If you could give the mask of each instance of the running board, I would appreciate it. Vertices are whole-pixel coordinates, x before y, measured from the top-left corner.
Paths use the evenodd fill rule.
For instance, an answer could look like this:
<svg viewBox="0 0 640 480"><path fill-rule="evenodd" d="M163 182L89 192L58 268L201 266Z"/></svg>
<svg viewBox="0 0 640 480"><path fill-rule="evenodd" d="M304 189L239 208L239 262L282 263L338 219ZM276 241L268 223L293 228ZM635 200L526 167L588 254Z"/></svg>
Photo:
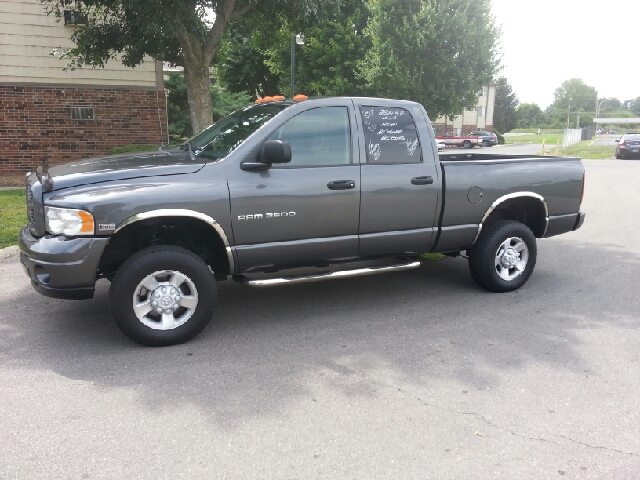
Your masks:
<svg viewBox="0 0 640 480"><path fill-rule="evenodd" d="M414 262L378 267L372 267L350 270L339 271L303 276L291 276L279 278L267 279L251 279L245 278L241 280L241 283L252 286L262 287L298 283L313 282L337 278L370 275L380 273L407 270L417 268L422 264L419 260Z"/></svg>

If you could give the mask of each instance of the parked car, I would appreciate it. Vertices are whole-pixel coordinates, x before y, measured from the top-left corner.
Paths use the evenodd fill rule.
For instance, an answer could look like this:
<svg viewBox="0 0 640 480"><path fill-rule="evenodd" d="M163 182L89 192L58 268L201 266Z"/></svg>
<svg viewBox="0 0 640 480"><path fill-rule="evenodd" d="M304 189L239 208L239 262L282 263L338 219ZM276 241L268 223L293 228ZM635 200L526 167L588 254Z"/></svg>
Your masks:
<svg viewBox="0 0 640 480"><path fill-rule="evenodd" d="M481 138L481 142L483 146L488 147L494 146L494 145L498 144L498 139L496 134L491 132L478 130L480 131L475 131L468 134L471 136L476 136Z"/></svg>
<svg viewBox="0 0 640 480"><path fill-rule="evenodd" d="M455 256L466 250L471 276L479 285L493 292L508 292L522 287L535 269L538 240L579 229L586 215L580 211L584 186L584 168L579 158L535 157L464 153L438 156L427 111L418 103L388 99L343 97L296 101L270 101L241 109L199 133L179 148L82 160L49 168L40 167L26 178L28 224L20 231L20 259L35 290L48 297L79 300L93 297L97 278L111 281L109 298L112 317L125 335L142 344L156 346L183 343L198 334L214 316L217 282L232 279L248 286L265 287L420 267L419 255L433 251ZM512 296L495 302L515 302ZM226 305L226 310L241 306Z"/></svg>
<svg viewBox="0 0 640 480"><path fill-rule="evenodd" d="M441 151L445 149L446 148L446 144L445 142L441 140L437 140L437 143L438 151Z"/></svg>
<svg viewBox="0 0 640 480"><path fill-rule="evenodd" d="M481 139L475 136L458 136L451 133L445 133L444 135L436 137L436 140L444 142L446 146L453 146L462 147L466 149L472 148L481 144Z"/></svg>
<svg viewBox="0 0 640 480"><path fill-rule="evenodd" d="M616 158L621 159L625 157L640 157L640 133L629 133L624 135L618 140L616 140L617 145L616 148Z"/></svg>

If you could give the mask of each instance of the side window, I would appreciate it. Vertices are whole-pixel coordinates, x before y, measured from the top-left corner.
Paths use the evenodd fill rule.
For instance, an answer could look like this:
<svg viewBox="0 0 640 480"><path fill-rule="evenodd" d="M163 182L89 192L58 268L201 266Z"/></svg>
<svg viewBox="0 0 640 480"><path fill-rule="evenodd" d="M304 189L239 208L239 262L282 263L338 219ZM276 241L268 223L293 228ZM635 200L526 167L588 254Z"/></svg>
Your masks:
<svg viewBox="0 0 640 480"><path fill-rule="evenodd" d="M361 106L360 111L363 123L367 158L367 163L376 164L407 163L418 163L422 161L422 156L415 123L407 110L400 108Z"/></svg>
<svg viewBox="0 0 640 480"><path fill-rule="evenodd" d="M269 139L281 139L290 142L292 154L292 161L282 167L301 167L324 166L346 165L351 163L351 143L348 107L320 107L303 112L289 120L271 135Z"/></svg>

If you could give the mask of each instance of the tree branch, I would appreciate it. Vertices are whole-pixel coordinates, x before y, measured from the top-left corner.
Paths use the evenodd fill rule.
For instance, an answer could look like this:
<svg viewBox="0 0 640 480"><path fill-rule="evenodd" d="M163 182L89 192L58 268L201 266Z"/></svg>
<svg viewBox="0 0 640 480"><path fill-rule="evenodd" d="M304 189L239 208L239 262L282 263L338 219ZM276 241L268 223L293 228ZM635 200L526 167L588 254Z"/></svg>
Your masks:
<svg viewBox="0 0 640 480"><path fill-rule="evenodd" d="M256 4L249 4L231 13L230 20L233 20L243 15L253 8Z"/></svg>
<svg viewBox="0 0 640 480"><path fill-rule="evenodd" d="M220 9L216 11L216 19L210 31L207 39L204 45L204 52L205 58L209 61L206 63L211 63L212 59L220 44L223 35L230 20L236 4L236 0L224 0L220 2Z"/></svg>

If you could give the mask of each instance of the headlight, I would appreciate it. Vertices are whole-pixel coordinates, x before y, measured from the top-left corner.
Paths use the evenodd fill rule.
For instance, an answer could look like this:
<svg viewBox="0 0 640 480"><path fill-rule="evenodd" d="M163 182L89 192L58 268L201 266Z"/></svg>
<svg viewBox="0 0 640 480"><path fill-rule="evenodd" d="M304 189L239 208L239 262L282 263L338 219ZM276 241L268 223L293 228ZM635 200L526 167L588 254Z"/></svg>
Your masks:
<svg viewBox="0 0 640 480"><path fill-rule="evenodd" d="M94 221L93 216L89 213L81 210L60 208L45 206L45 210L46 230L52 234L62 234L70 236L81 235L94 235Z"/></svg>

